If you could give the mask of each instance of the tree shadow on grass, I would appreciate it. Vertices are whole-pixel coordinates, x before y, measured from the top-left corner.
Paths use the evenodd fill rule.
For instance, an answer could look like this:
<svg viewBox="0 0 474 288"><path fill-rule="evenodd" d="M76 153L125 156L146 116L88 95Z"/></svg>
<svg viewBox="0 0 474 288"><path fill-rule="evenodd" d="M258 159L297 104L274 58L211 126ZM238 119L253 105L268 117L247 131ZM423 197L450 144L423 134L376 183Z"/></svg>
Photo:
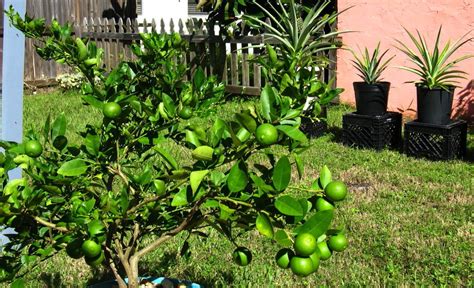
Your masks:
<svg viewBox="0 0 474 288"><path fill-rule="evenodd" d="M204 287L214 287L216 279L212 279L212 275L203 275L203 273L191 265L187 265L184 269L180 268L176 269L179 264L175 253L167 252L161 256L155 261L148 259L140 263L140 272L142 277L166 277L170 276L179 278L180 281L183 280L194 282ZM87 281L87 285L96 285L102 283L107 283L108 285L104 285L103 287L111 287L112 282L115 278L111 271L98 270L94 272L94 276ZM62 285L60 276L55 274L45 274L41 277L47 287L57 287L62 288L71 286ZM222 285L231 285L234 280L233 274L226 271L215 271L222 274L218 277L223 282ZM218 267L216 270L220 270Z"/></svg>
<svg viewBox="0 0 474 288"><path fill-rule="evenodd" d="M329 126L328 129L328 133L332 134L331 139L334 142L338 143L342 145L343 143L343 130L341 127L333 126Z"/></svg>
<svg viewBox="0 0 474 288"><path fill-rule="evenodd" d="M41 273L40 276L39 275L41 281L44 282L45 286L47 287L64 288L69 287L62 283L61 275L58 273Z"/></svg>
<svg viewBox="0 0 474 288"><path fill-rule="evenodd" d="M207 276L205 275L193 265L188 265L184 268L176 269L179 264L177 260L177 256L175 253L167 252L156 262L148 260L141 265L140 270L143 275L149 275L155 277L165 277L172 275L180 280L184 280L191 281L205 287L215 287L215 279L211 279L211 275ZM233 275L226 271L220 271L219 267L216 267L216 272L221 273L220 277L225 283L220 284L232 284L234 279Z"/></svg>

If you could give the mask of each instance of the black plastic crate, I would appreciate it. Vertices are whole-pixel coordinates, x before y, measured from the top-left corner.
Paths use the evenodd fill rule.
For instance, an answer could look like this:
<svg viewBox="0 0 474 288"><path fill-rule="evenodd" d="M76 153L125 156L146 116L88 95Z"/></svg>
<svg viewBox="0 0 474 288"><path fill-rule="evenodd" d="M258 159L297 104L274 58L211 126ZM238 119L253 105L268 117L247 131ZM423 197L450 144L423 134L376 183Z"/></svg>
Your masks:
<svg viewBox="0 0 474 288"><path fill-rule="evenodd" d="M300 126L301 131L302 131L310 138L314 138L319 137L326 133L327 131L327 123L325 120L321 119L318 121L311 121L310 119L306 118L302 118L302 122Z"/></svg>
<svg viewBox="0 0 474 288"><path fill-rule="evenodd" d="M465 157L466 153L467 129L467 123L462 120L457 120L445 125L438 125L430 124L414 121L405 124L405 138L404 149L406 154L410 156L423 157L435 160L442 160L461 159Z"/></svg>
<svg viewBox="0 0 474 288"><path fill-rule="evenodd" d="M386 114L378 116L372 116L362 115L355 113L351 113L343 115L343 145L352 146L363 148L369 148L379 150L386 148L399 149L401 142L401 128L402 118L400 113L394 112L387 112Z"/></svg>

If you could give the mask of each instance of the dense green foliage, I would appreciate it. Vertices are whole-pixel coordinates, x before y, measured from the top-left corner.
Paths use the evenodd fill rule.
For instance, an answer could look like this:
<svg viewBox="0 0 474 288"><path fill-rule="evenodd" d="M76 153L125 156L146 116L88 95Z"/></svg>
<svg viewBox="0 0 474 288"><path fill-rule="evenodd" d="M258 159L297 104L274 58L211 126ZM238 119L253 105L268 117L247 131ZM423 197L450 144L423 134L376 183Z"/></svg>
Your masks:
<svg viewBox="0 0 474 288"><path fill-rule="evenodd" d="M73 258L82 258L91 266L107 266L114 275L120 287L139 287L139 260L179 234L187 235L181 247L181 255L187 255L190 248L189 239L192 235L207 238L206 228L213 228L234 244L241 236L240 231L255 230L282 246L291 246L294 237L301 233L309 233L320 242L331 240L331 235L343 233L340 229L329 229L335 210L317 211L313 204L316 199L325 195L324 188L332 182L331 173L325 165L310 188L302 189L308 193L297 197L287 192L294 170L301 177L305 168L299 154L308 148L308 139L299 129L301 108L292 106L294 99L267 85L262 91L260 101L235 114L232 119L215 118L209 126L194 125L186 120L193 115L181 113L185 108L201 116L212 112L222 97L224 86L213 77L207 78L199 67L192 75L182 59L187 45L179 35L140 34L141 42L131 45L136 60L123 62L111 71L103 71L101 64L103 51L93 43L73 36L71 25L60 25L54 20L49 27L40 19L22 18L11 9L6 13L12 24L28 36L40 42L37 50L41 57L69 65L82 72L87 80L81 87L83 104L102 112L98 122L87 124L74 144L67 138L68 122L64 113L54 118L47 118L42 128L28 131L24 143L0 142L5 151L2 155L0 181L2 189L0 223L18 231L4 247L0 255L0 275L3 280L15 279L21 270L64 250ZM239 248L234 260L241 266L251 262L250 250ZM23 179L9 179L7 172L18 167L23 169ZM248 160L255 154L264 155L264 161L255 164ZM182 148L189 157L176 157L173 152ZM282 153L276 153L269 148L276 145L282 148ZM313 260L301 254L306 262Z"/></svg>

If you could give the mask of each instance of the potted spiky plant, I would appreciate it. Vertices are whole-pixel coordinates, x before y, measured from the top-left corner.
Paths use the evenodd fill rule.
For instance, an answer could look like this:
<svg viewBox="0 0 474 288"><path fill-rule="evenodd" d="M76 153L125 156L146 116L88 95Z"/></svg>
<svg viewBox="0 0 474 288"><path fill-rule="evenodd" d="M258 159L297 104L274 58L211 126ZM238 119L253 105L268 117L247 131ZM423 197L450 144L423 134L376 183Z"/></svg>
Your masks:
<svg viewBox="0 0 474 288"><path fill-rule="evenodd" d="M387 68L389 63L394 57L394 55L383 62L383 59L389 51L388 49L380 54L380 42L371 54L367 48L358 55L353 50L352 53L354 55L353 66L358 70L359 74L363 81L353 83L355 95L357 113L360 114L373 116L386 114L387 109L388 97L390 86L390 82L382 81L381 74Z"/></svg>
<svg viewBox="0 0 474 288"><path fill-rule="evenodd" d="M441 26L438 31L434 46L431 52L428 46L426 39L417 30L417 37L404 28L417 49L413 50L400 40L396 40L399 45L397 48L406 55L416 67L400 67L400 68L413 73L421 78L417 81L409 81L415 83L417 88L417 121L425 123L440 125L446 124L450 122L454 91L459 79L465 79L466 72L456 69L456 64L474 56L474 55L464 55L455 59L450 61L452 55L460 48L468 42L472 41L473 37L467 38L467 36L470 32L466 33L453 44L449 40L441 50L440 39L442 28Z"/></svg>

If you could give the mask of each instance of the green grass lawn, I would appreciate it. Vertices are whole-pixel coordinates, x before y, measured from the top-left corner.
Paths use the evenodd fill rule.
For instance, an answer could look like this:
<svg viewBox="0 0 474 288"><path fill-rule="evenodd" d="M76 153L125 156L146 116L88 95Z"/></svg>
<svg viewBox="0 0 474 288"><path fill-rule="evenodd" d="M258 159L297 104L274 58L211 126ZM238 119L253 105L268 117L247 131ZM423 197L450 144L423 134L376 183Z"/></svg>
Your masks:
<svg viewBox="0 0 474 288"><path fill-rule="evenodd" d="M328 165L336 178L345 181L350 186L350 194L337 210L334 226L346 228L350 246L345 252L336 254L329 260L322 263L319 272L303 279L293 276L291 271L279 269L272 259L278 249L277 245L253 232L246 235L238 244L250 248L255 255L251 265L243 268L232 264L231 253L233 245L212 231L207 239L192 238L192 253L188 261L178 256L183 239L179 237L143 260L140 265L144 275L158 275L192 280L208 287L249 287L386 286L474 286L474 219L474 165L468 161L435 162L410 158L395 151L384 151L380 152L352 149L341 145L338 140L343 114L351 109L344 106L334 106L329 111L329 121L332 133L312 141L312 147L302 156L305 161L305 177L295 185L309 185L324 164ZM100 115L88 107L83 107L79 97L73 93L53 92L25 97L25 129L41 129L48 114L53 117L64 110L70 126L68 138L77 141L76 133L88 123L100 121ZM101 270L92 271L82 260L73 260L61 253L44 262L25 277L28 287L79 287L112 277ZM218 110L217 115L228 115L244 104L234 100ZM210 119L201 119L204 124ZM470 134L470 144L474 140Z"/></svg>

